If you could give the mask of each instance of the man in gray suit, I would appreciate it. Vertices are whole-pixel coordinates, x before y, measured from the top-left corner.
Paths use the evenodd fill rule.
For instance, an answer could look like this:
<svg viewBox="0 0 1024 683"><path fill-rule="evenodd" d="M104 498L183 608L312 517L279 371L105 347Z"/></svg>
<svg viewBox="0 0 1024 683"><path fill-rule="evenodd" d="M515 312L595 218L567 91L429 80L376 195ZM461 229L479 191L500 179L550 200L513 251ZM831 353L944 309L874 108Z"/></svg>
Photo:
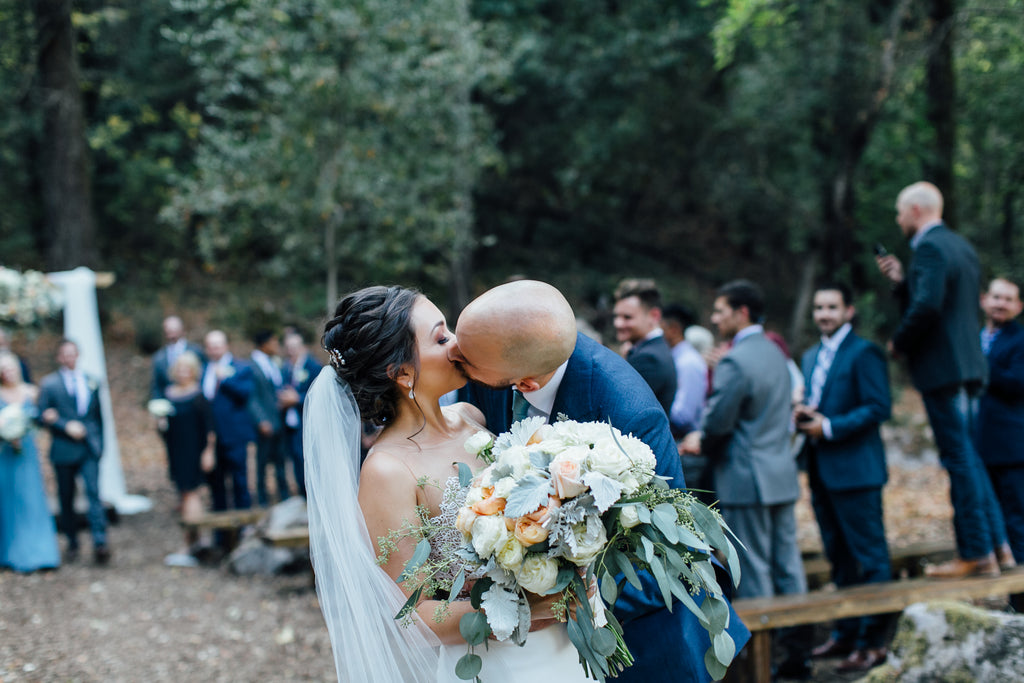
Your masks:
<svg viewBox="0 0 1024 683"><path fill-rule="evenodd" d="M99 495L99 461L103 451L103 423L97 382L77 369L78 347L74 342L64 339L58 347L57 360L60 366L59 370L44 377L41 383L39 400L40 420L51 432L50 459L55 469L60 505L60 526L68 541L66 556L67 562L76 559L79 551L77 528L74 507L76 477L81 474L88 502L87 517L93 538L94 560L101 565L109 562L111 553L107 543L105 514Z"/></svg>
<svg viewBox="0 0 1024 683"><path fill-rule="evenodd" d="M732 339L732 346L717 364L712 379L712 391L702 419L702 430L686 436L680 452L706 454L713 469L713 481L723 518L747 549L740 552L741 579L736 593L738 598L757 597L806 592L806 581L796 535L795 504L800 495L796 462L790 451L791 381L786 359L777 345L766 337L762 326L763 296L761 289L749 280L735 280L718 289L712 320L723 339ZM808 644L801 632L791 631L781 634L787 654L776 673L795 678L810 676Z"/></svg>
<svg viewBox="0 0 1024 683"><path fill-rule="evenodd" d="M279 402L278 393L284 385L279 355L279 342L271 330L262 330L253 335L254 349L251 356L253 372L253 390L247 407L257 428L256 457L256 487L258 504L263 507L269 505L270 501L267 485L266 471L268 466L273 468L279 500L286 500L290 495L284 464L285 449L281 406Z"/></svg>
<svg viewBox="0 0 1024 683"><path fill-rule="evenodd" d="M942 221L943 197L933 184L919 181L903 189L896 200L897 223L914 252L905 278L901 262L891 254L877 257L878 268L891 281L902 310L901 321L888 346L895 357L906 358L914 385L920 391L943 467L949 472L954 529L959 557L949 562L926 567L926 574L938 578L957 578L974 575L999 575L991 520L997 515L988 507L996 504L992 496L986 495L982 477L988 476L970 439L971 425L968 396L978 390L984 382L987 366L978 335L977 305L980 298L980 268L976 252L964 238L950 230Z"/></svg>
<svg viewBox="0 0 1024 683"><path fill-rule="evenodd" d="M650 387L668 416L677 390L677 377L671 349L665 339L661 325L661 296L655 282L649 279L626 279L621 282L614 293L614 325L618 341L628 346L627 361L640 374Z"/></svg>

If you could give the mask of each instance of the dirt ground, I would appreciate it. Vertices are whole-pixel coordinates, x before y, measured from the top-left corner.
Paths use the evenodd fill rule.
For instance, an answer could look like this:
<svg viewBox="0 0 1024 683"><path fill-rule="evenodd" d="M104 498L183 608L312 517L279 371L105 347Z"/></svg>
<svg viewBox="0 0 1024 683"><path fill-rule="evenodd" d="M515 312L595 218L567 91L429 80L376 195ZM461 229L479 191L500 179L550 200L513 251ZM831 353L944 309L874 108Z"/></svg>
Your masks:
<svg viewBox="0 0 1024 683"><path fill-rule="evenodd" d="M176 496L166 474L163 451L144 408L149 379L149 361L127 346L107 349L107 363L123 467L129 493L147 496L153 503L152 511L124 517L109 531L114 557L109 567L93 566L87 540L79 560L56 571L22 575L0 570L0 683L28 681L63 682L124 681L334 681L335 676L329 641L309 575L238 577L221 566L169 569L162 560L182 544L175 510ZM885 428L890 451L891 481L885 496L889 540L905 543L951 537L948 482L927 448L926 432L914 392L903 392L892 428ZM814 543L818 532L805 494L798 509L802 543ZM53 367L44 342L27 350L37 380ZM818 662L813 680L822 683L857 679L832 674L833 662ZM43 460L50 495L56 494L48 463ZM41 452L45 452L45 437L40 437Z"/></svg>

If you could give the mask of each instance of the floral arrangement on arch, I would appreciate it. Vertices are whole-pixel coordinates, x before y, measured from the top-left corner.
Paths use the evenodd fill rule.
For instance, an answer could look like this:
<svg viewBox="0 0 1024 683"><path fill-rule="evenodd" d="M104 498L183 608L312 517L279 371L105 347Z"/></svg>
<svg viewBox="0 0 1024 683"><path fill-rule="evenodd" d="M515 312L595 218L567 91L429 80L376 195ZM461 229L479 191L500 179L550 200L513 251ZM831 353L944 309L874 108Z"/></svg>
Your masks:
<svg viewBox="0 0 1024 683"><path fill-rule="evenodd" d="M726 630L731 615L711 563L711 549L721 551L738 583L738 557L720 515L684 490L672 489L655 472L656 459L648 444L605 423L561 420L551 424L536 416L516 423L497 439L482 431L467 440L465 449L489 464L475 477L464 463L459 465L460 482L468 491L455 523L465 543L440 564L428 562L431 530L425 531L401 578L413 593L396 618L405 618L426 591L437 594L439 585L453 602L468 585L474 610L462 616L459 629L469 648L455 666L459 679L480 681L483 660L473 652L490 638L525 643L532 618L527 593L545 596L560 594L553 611L565 622L585 672L599 682L616 675L634 661L623 639L623 631L611 609L627 582L640 590L639 570L652 573L667 607L672 610L673 598L695 613L712 638L704 661L712 678L721 679L735 654L735 644ZM703 605L692 597L704 590ZM454 576L454 580L438 582L438 576Z"/></svg>
<svg viewBox="0 0 1024 683"><path fill-rule="evenodd" d="M27 270L23 272L0 266L0 321L21 326L39 325L44 319L54 317L63 310L64 298L61 289L50 282L43 273L33 270Z"/></svg>

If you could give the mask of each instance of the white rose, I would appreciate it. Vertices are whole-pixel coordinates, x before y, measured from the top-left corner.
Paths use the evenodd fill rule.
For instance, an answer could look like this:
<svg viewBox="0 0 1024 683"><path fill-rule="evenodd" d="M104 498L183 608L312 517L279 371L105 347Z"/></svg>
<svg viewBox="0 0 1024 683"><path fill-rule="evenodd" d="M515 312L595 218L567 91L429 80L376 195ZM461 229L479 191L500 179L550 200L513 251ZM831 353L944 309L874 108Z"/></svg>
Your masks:
<svg viewBox="0 0 1024 683"><path fill-rule="evenodd" d="M456 528L468 539L471 535L473 526L478 516L470 507L462 507L459 511L455 523Z"/></svg>
<svg viewBox="0 0 1024 683"><path fill-rule="evenodd" d="M501 547L496 550L495 557L499 565L510 571L514 572L519 568L523 561L525 553L524 548L514 536L508 539Z"/></svg>
<svg viewBox="0 0 1024 683"><path fill-rule="evenodd" d="M479 516L475 521L472 528L472 543L475 550L482 559L486 559L507 542L510 537L510 533L506 526L504 517L500 515Z"/></svg>
<svg viewBox="0 0 1024 683"><path fill-rule="evenodd" d="M517 580L522 588L536 594L543 594L553 588L557 580L558 572L558 565L556 561L540 553L528 553L516 575Z"/></svg>
<svg viewBox="0 0 1024 683"><path fill-rule="evenodd" d="M627 529L632 528L640 524L640 518L638 513L638 509L636 505L628 505L621 508L619 520L622 526Z"/></svg>
<svg viewBox="0 0 1024 683"><path fill-rule="evenodd" d="M464 445L465 450L472 455L477 455L487 448L491 443L493 439L489 433L484 431L478 431L467 439Z"/></svg>
<svg viewBox="0 0 1024 683"><path fill-rule="evenodd" d="M607 543L607 537L604 527L599 518L590 516L586 522L573 525L573 532L576 542L576 550L570 552L567 558L576 565L582 567L588 566Z"/></svg>
<svg viewBox="0 0 1024 683"><path fill-rule="evenodd" d="M630 466L630 462L623 451L612 441L602 441L595 444L594 448L589 452L587 463L590 470L599 472L620 482L623 475Z"/></svg>
<svg viewBox="0 0 1024 683"><path fill-rule="evenodd" d="M507 499L512 490L515 486L517 482L515 478L508 476L493 483L494 491L493 496Z"/></svg>
<svg viewBox="0 0 1024 683"><path fill-rule="evenodd" d="M523 446L511 446L503 451L498 457L494 466L501 467L508 466L512 468L513 476L517 479L522 477L525 472L532 468L527 448Z"/></svg>
<svg viewBox="0 0 1024 683"><path fill-rule="evenodd" d="M485 498L483 487L476 485L469 487L464 504L465 507L469 507L481 501Z"/></svg>

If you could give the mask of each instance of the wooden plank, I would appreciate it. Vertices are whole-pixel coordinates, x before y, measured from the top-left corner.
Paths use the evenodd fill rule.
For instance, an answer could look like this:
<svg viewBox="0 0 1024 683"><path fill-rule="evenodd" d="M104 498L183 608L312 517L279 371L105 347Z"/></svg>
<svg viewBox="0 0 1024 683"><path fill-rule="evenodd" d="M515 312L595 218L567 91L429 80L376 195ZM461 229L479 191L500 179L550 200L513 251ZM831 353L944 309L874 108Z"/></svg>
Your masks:
<svg viewBox="0 0 1024 683"><path fill-rule="evenodd" d="M251 509L247 510L232 510L206 513L197 518L181 521L182 526L192 529L233 529L256 523L266 515L266 510L258 509Z"/></svg>
<svg viewBox="0 0 1024 683"><path fill-rule="evenodd" d="M788 626L825 622L841 618L902 611L911 604L939 599L966 600L1000 596L1024 592L1024 567L1004 572L1000 577L973 577L964 579L946 580L924 578L910 579L880 584L867 584L834 591L816 591L810 593L738 600L734 602L735 609L751 632Z"/></svg>
<svg viewBox="0 0 1024 683"><path fill-rule="evenodd" d="M304 527L296 527L281 530L269 531L264 532L260 537L267 543L276 547L284 547L299 548L308 546L309 542L309 537L308 528Z"/></svg>

